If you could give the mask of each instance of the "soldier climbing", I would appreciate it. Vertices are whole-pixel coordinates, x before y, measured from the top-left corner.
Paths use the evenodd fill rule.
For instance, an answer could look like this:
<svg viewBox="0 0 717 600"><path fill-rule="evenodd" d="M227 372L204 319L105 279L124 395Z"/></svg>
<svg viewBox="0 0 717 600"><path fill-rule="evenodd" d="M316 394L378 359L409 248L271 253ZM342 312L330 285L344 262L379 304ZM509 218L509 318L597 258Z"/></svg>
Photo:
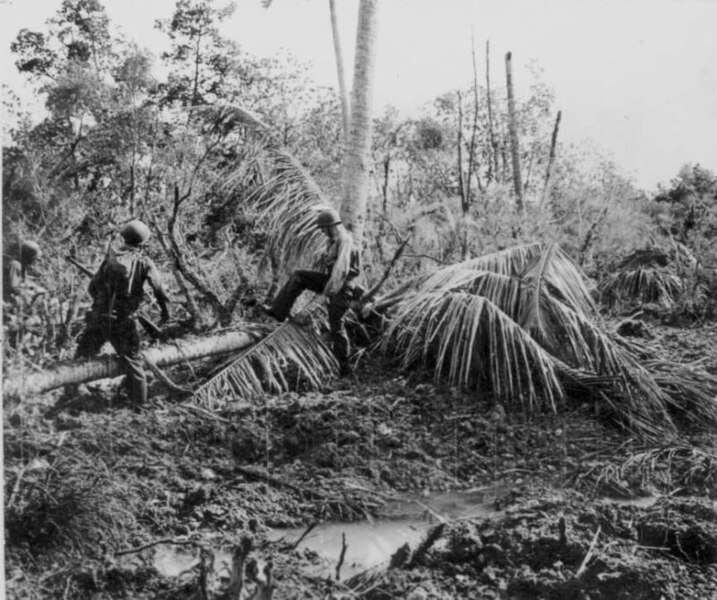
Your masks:
<svg viewBox="0 0 717 600"><path fill-rule="evenodd" d="M145 403L147 398L147 385L140 348L140 339L137 324L137 312L144 297L144 283L148 282L153 290L161 311L161 324L169 320L168 298L161 284L158 272L152 260L143 254L150 235L148 227L138 219L126 224L121 231L124 244L116 249L110 244L105 258L89 284L89 292L93 299L93 304L86 316L85 328L78 341L76 357L88 358L96 354L105 342L110 342L123 362L126 375L124 383L128 397L135 406Z"/></svg>
<svg viewBox="0 0 717 600"><path fill-rule="evenodd" d="M350 234L345 228L337 211L333 209L326 209L317 215L316 226L326 234L329 242L328 247L321 257L322 270L295 270L276 296L271 304L263 307L266 313L282 322L289 316L294 303L305 289L328 297L328 319L333 352L339 363L341 375L351 374L352 369L349 357L350 346L344 322L345 314L364 290L353 282L360 272L359 253Z"/></svg>

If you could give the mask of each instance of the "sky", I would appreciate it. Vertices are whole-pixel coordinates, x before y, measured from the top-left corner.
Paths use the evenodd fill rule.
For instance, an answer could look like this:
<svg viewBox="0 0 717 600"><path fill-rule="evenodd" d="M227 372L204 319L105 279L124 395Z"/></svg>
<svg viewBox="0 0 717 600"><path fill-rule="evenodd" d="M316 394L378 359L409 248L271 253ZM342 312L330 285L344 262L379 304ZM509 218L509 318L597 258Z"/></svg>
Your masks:
<svg viewBox="0 0 717 600"><path fill-rule="evenodd" d="M505 83L504 55L512 51L516 96L525 97L531 78L526 66L536 63L542 70L542 79L555 91L555 108L562 110L561 141L591 144L616 162L641 188L651 191L673 179L684 163L697 163L717 173L717 0L379 0L378 38L374 104L375 115L391 104L407 116L443 92L469 85L472 80L472 39L476 49L479 80L485 77L485 42L490 39L492 83ZM235 14L223 27L222 34L241 43L243 50L264 57L287 51L310 66L310 74L320 85L338 87L327 0L274 0L269 10L262 7L260 0L238 0ZM0 0L0 65L2 81L22 90L8 45L21 28L39 29L58 9L62 0ZM111 20L128 36L158 55L166 43L164 35L152 28L156 19L170 16L175 0L103 0ZM351 72L358 0L336 0L346 67Z"/></svg>

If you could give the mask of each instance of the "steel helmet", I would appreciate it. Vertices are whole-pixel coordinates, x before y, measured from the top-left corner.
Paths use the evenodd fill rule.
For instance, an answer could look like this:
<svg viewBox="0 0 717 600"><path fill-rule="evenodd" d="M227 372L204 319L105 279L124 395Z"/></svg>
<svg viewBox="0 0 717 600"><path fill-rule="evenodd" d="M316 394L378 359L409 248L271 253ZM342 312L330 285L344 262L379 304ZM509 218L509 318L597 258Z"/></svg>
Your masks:
<svg viewBox="0 0 717 600"><path fill-rule="evenodd" d="M121 233L125 243L129 246L139 246L145 244L150 235L150 230L141 220L133 220L129 222L122 228Z"/></svg>
<svg viewBox="0 0 717 600"><path fill-rule="evenodd" d="M338 212L334 209L330 208L331 209L326 209L319 213L317 220L317 225L319 228L323 228L338 224L342 222Z"/></svg>
<svg viewBox="0 0 717 600"><path fill-rule="evenodd" d="M32 241L23 241L20 246L20 261L22 265L30 265L41 255L41 251L40 247L36 242Z"/></svg>

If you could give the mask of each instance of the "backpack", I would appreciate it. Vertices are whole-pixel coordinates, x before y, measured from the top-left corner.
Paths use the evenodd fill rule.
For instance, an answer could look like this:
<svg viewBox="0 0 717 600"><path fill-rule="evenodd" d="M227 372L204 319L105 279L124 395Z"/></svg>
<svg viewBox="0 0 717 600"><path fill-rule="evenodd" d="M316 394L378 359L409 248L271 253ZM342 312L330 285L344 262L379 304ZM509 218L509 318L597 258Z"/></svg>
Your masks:
<svg viewBox="0 0 717 600"><path fill-rule="evenodd" d="M97 301L108 314L115 313L122 317L137 309L141 301L141 282L138 286L137 278L141 276L141 262L136 252L118 253L110 246L103 262L96 276L98 293Z"/></svg>

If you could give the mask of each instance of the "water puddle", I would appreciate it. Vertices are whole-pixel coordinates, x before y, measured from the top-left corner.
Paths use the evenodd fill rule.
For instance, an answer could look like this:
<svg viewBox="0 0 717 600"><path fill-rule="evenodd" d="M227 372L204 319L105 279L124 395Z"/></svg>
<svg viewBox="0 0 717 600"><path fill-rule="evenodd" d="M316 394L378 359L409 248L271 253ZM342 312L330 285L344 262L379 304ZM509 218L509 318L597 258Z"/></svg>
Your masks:
<svg viewBox="0 0 717 600"><path fill-rule="evenodd" d="M441 522L478 517L488 517L497 513L493 503L496 497L502 497L508 491L496 488L482 488L475 490L428 495L391 502L384 507L378 518L372 521L352 522L329 522L318 524L298 543L297 550L306 549L313 551L320 558L313 575L333 577L341 553L344 536L347 546L341 571L341 577L346 578L386 562L402 546L407 543L414 549L431 527ZM296 543L305 533L306 528L273 530L270 539L291 545Z"/></svg>
<svg viewBox="0 0 717 600"><path fill-rule="evenodd" d="M496 498L504 497L508 490L503 488L481 488L468 491L418 495L388 502L382 509L377 518L371 521L351 522L328 522L317 524L296 547L312 551L316 556L316 565L310 574L318 576L334 577L342 547L344 534L347 546L341 571L342 579L386 562L403 545L407 543L414 549L431 527L443 521L488 516L497 513L493 504ZM156 547L151 561L157 572L166 577L175 577L195 567L199 561L198 551L194 547L163 544ZM306 533L306 527L291 529L276 529L270 532L268 540L292 546ZM215 549L215 567L220 573L226 569L227 576L231 561L230 549Z"/></svg>
<svg viewBox="0 0 717 600"><path fill-rule="evenodd" d="M441 522L493 516L501 514L495 507L495 501L504 497L509 492L507 488L491 487L465 491L418 495L389 502L384 506L376 519L358 522L327 522L318 524L306 535L306 527L291 529L274 529L268 536L271 541L313 552L316 560L311 575L334 578L345 535L346 549L341 570L342 579L387 562L394 553L407 542L414 549L431 527ZM157 546L153 558L153 566L163 576L174 577L196 566L199 561L198 551L193 548L166 544ZM654 496L633 498L603 498L609 503L642 507L652 506L659 499ZM228 549L215 549L215 567L220 571L226 569L227 577L232 555Z"/></svg>
<svg viewBox="0 0 717 600"><path fill-rule="evenodd" d="M659 500L659 496L651 496L632 497L628 498L620 497L605 497L604 500L614 504L625 506L633 506L643 508L648 508L654 505Z"/></svg>
<svg viewBox="0 0 717 600"><path fill-rule="evenodd" d="M197 565L199 561L199 554L197 550L193 548L173 545L169 544L161 544L156 547L153 558L153 565L157 572L166 577L175 577Z"/></svg>

